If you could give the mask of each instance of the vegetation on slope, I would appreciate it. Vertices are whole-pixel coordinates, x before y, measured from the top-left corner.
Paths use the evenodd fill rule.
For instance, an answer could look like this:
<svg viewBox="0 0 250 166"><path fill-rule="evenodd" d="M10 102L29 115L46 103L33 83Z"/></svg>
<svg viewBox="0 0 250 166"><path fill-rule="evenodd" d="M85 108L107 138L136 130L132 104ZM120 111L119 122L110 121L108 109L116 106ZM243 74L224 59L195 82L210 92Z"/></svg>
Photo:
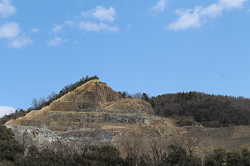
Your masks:
<svg viewBox="0 0 250 166"><path fill-rule="evenodd" d="M44 151L39 152L35 146L29 148L29 152L25 158L24 154L24 150L23 146L18 143L14 138L14 134L12 133L11 129L7 129L3 124L0 124L0 165L8 166L6 165L13 166L11 165L22 166L33 166L35 165L40 166L45 166L68 165L101 165L105 166L112 165L125 165L124 159L120 157L120 153L115 147L111 146L100 146L102 147L94 146L84 146L83 153L79 154L75 153L69 154L65 154L65 151L58 151L56 154L53 150L47 149L42 150ZM70 151L65 150L68 152Z"/></svg>
<svg viewBox="0 0 250 166"><path fill-rule="evenodd" d="M250 165L250 153L247 149L243 149L242 152L227 152L222 148L218 148L206 156L203 161L194 155L186 152L184 147L177 145L173 145L169 146L169 153L164 152L160 147L151 146L151 151L143 153L139 153L135 150L140 147L130 141L127 145L131 145L127 149L125 158L124 159L120 157L120 153L114 146L85 146L82 154L73 153L65 155L64 151L58 151L56 154L53 150L46 149L40 152L34 147L30 148L27 157L23 157L24 149L22 145L15 141L11 130L0 124L0 165L132 165L146 165L201 165ZM250 99L239 97L235 98L230 96L212 95L197 92L166 94L149 98L146 93L137 93L133 95L130 95L125 92L119 92L123 98L140 98L150 103L157 116L178 118L183 117L190 117L208 127L217 127L233 125L249 125L250 121ZM12 118L17 118L24 115L34 109L39 109L50 104L52 102L90 80L97 79L99 78L95 76L93 77L86 77L75 83L64 87L58 94L53 93L46 98L48 99L42 98L38 101L33 100L33 106L26 111L22 110L16 112L10 115L4 116L0 121L4 123Z"/></svg>
<svg viewBox="0 0 250 166"><path fill-rule="evenodd" d="M78 166L82 165L91 166L158 166L168 165L170 166L174 165L179 166L179 165L190 166L223 166L221 165L230 166L232 165L237 166L246 166L250 165L250 151L244 149L240 152L228 152L224 149L220 147L215 149L210 154L206 155L203 161L193 153L188 153L182 145L170 145L168 154L156 142L152 142L150 151L143 151L143 144L138 140L129 140L122 142L122 146L126 154L125 159L121 158L119 150L112 146L105 145L103 146L83 146L81 154L65 149L62 152L59 147L57 152L49 149L45 149L40 152L34 146L29 148L29 151L26 157L23 154L25 149L14 139L12 131L1 124L0 127L0 165L9 166L57 166L62 165L69 166L74 165Z"/></svg>
<svg viewBox="0 0 250 166"><path fill-rule="evenodd" d="M76 82L72 84L66 86L57 94L53 92L47 97L47 101L44 97L39 100L39 102L35 97L32 101L32 106L33 104L32 110L39 110L46 106L47 106L54 101L60 98L64 95L82 85L91 80L98 79L99 79L99 77L95 75L96 76L90 77L86 76L86 78L83 77L83 78Z"/></svg>
<svg viewBox="0 0 250 166"><path fill-rule="evenodd" d="M7 129L3 124L0 124L0 165L8 165L12 162L19 160L23 155L23 150L24 150L22 146L14 139L14 135L11 129Z"/></svg>
<svg viewBox="0 0 250 166"><path fill-rule="evenodd" d="M125 91L118 93L124 98L140 98L150 103L154 111L157 116L177 118L182 117L188 117L193 119L198 122L202 123L203 126L210 127L223 127L235 125L250 125L250 99L242 97L238 97L215 95L206 94L199 92L187 92L158 95L157 97L151 97L150 99L146 93L141 93L129 94ZM15 119L19 117L24 116L32 110L38 110L48 105L59 98L87 82L94 79L99 79L98 76L89 77L87 76L74 83L66 86L57 94L52 92L47 98L43 97L39 100L33 98L32 103L33 107L28 108L26 111L21 109L9 115L4 116L0 120L3 124L11 119Z"/></svg>
<svg viewBox="0 0 250 166"><path fill-rule="evenodd" d="M13 119L15 119L24 116L28 113L33 110L39 110L46 106L50 105L52 102L60 98L64 95L71 91L72 91L78 87L91 80L98 79L99 79L99 77L95 75L96 76L88 77L88 74L84 79L84 77L82 78L78 81L72 84L68 85L67 85L57 94L54 92L53 92L45 98L46 97L42 97L38 100L35 98L33 99L31 104L32 104L33 107L31 107L26 110L21 109L17 111L17 109L15 112L8 115L3 116L5 117L0 118L0 122L5 123L10 120Z"/></svg>
<svg viewBox="0 0 250 166"><path fill-rule="evenodd" d="M160 95L156 97L152 97L150 100L151 105L155 111L155 115L166 117L171 117L175 118L182 117L191 117L196 121L202 123L203 126L210 127L224 127L232 125L250 125L250 99L242 97L238 97L236 98L231 96L211 95L198 92L184 92L182 93L166 94Z"/></svg>

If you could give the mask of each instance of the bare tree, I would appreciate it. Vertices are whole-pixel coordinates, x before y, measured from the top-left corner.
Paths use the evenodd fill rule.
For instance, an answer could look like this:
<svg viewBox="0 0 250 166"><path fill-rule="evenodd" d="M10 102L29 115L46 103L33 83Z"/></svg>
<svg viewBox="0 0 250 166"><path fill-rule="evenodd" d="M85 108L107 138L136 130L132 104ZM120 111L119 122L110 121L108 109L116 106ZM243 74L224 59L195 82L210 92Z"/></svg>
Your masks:
<svg viewBox="0 0 250 166"><path fill-rule="evenodd" d="M35 108L37 108L39 106L39 102L38 102L37 98L33 98L32 101L31 105Z"/></svg>
<svg viewBox="0 0 250 166"><path fill-rule="evenodd" d="M142 93L139 92L134 94L131 96L134 98L141 98L142 94Z"/></svg>
<svg viewBox="0 0 250 166"><path fill-rule="evenodd" d="M39 104L41 105L42 103L46 102L46 101L45 97L41 97L39 100Z"/></svg>
<svg viewBox="0 0 250 166"><path fill-rule="evenodd" d="M178 138L174 138L174 145L181 147L187 150L190 156L192 156L194 152L196 152L198 149L198 145L200 141L199 139L195 138L196 137L192 134L188 134L186 135L182 135L182 136Z"/></svg>
<svg viewBox="0 0 250 166"><path fill-rule="evenodd" d="M56 95L57 94L53 91L52 90L51 94L46 97L48 101L55 97Z"/></svg>
<svg viewBox="0 0 250 166"><path fill-rule="evenodd" d="M156 140L152 140L150 143L151 150L152 156L152 160L153 164L151 165L161 165L162 162L167 155L166 151L159 146L157 142L160 142Z"/></svg>
<svg viewBox="0 0 250 166"><path fill-rule="evenodd" d="M126 154L127 155L126 159L129 165L131 166L138 165L139 161L140 149L141 151L142 145L142 141L141 141L137 139L124 139L121 143L122 148Z"/></svg>
<svg viewBox="0 0 250 166"><path fill-rule="evenodd" d="M198 147L198 143L199 145L200 140L199 140L194 137L190 135L191 136L186 135L188 136L184 137L185 141L184 139L185 145L188 151L190 156L192 156L195 151L196 153L196 151Z"/></svg>
<svg viewBox="0 0 250 166"><path fill-rule="evenodd" d="M46 106L45 102L46 104L46 100L45 97L41 97L39 100L39 107L42 106L42 107Z"/></svg>

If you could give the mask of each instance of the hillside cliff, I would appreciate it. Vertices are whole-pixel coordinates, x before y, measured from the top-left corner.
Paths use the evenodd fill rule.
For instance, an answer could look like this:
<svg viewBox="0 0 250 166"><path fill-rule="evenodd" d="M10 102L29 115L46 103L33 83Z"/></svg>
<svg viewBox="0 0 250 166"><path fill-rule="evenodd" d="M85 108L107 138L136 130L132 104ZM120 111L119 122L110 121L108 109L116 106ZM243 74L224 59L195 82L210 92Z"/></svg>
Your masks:
<svg viewBox="0 0 250 166"><path fill-rule="evenodd" d="M80 144L86 144L119 143L118 139L125 135L126 135L133 130L137 130L139 126L145 126L153 124L164 123L164 120L160 120L160 118L153 117L153 110L148 102L140 99L123 99L120 94L114 91L107 85L97 80L91 80L53 102L48 106L45 107L40 110L33 110L25 116L17 119L8 121L5 125L14 131L16 139L28 148L34 145L41 149L48 147L50 147L53 142L72 144L72 146L77 146Z"/></svg>
<svg viewBox="0 0 250 166"><path fill-rule="evenodd" d="M82 145L95 145L110 144L119 147L121 142L126 139L138 139L142 141L146 149L150 147L150 143L153 139L157 138L159 142L165 143L165 147L170 144L183 137L192 135L192 138L199 140L200 153L206 149L212 149L222 145L227 150L239 148L249 148L250 126L239 126L223 128L205 128L200 123L194 122L192 120L181 122L177 120L173 119L155 116L150 103L140 99L123 99L120 94L114 91L107 85L96 79L89 81L54 101L49 105L39 110L33 110L25 116L17 119L8 121L5 125L13 130L16 140L25 146L25 153L27 154L28 148L34 145L40 150L48 148L55 150L63 145L80 151ZM192 124L186 126L182 124Z"/></svg>

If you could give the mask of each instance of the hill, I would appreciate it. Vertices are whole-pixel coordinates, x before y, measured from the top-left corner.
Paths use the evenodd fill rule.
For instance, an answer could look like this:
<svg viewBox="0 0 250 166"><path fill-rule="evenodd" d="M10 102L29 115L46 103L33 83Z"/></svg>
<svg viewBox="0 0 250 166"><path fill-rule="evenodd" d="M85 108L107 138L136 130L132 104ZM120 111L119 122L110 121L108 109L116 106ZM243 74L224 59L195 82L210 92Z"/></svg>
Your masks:
<svg viewBox="0 0 250 166"><path fill-rule="evenodd" d="M80 144L96 144L111 143L116 144L118 140L128 133L135 132L141 127L146 129L146 126L152 124L173 124L168 120L164 120L152 116L154 112L149 103L141 99L123 99L119 93L114 91L107 85L97 80L92 80L78 87L74 90L69 92L60 98L54 101L49 105L39 110L34 110L30 112L23 117L11 120L5 123L6 126L12 129L15 134L16 139L23 144L25 144L26 149L34 145L41 149L47 147L51 147L51 142L64 143L71 144L76 147Z"/></svg>
<svg viewBox="0 0 250 166"><path fill-rule="evenodd" d="M150 99L144 96L144 100L137 98L123 98L121 94L112 90L107 84L101 82L97 79L91 79L73 89L69 90L65 94L58 98L53 99L49 104L39 110L32 110L24 116L7 122L4 124L14 132L16 140L24 146L26 156L31 147L36 146L40 151L47 149L58 150L58 148L66 146L71 149L82 151L84 145L103 145L107 144L115 146L121 150L122 156L127 152L124 149L124 143L128 140L135 140L140 141L143 146L142 151L148 151L152 146L152 140L157 140L158 143L162 143L161 148L167 151L170 144L176 144L184 141L183 145L187 148L186 144L188 139L197 140L197 144L192 145L198 147L196 153L201 156L205 152L221 146L227 150L231 150L245 148L250 148L250 126L235 126L241 123L247 124L245 121L236 123L238 117L247 116L247 110L243 109L245 105L237 105L240 99L235 99L228 97L214 96L196 92L171 94L162 95ZM233 120L229 121L234 126L220 127L229 124L220 122L221 117L230 120L231 116ZM235 113L233 109L243 110ZM248 103L246 98L243 103ZM212 129L211 125L217 127Z"/></svg>
<svg viewBox="0 0 250 166"><path fill-rule="evenodd" d="M156 97L151 98L150 102L155 111L155 115L165 117L169 117L177 119L187 118L187 117L199 122L204 126L209 127L222 127L242 125L250 125L250 99L242 97L238 97L215 95L206 94L199 92L182 92L184 93L166 94L160 95Z"/></svg>

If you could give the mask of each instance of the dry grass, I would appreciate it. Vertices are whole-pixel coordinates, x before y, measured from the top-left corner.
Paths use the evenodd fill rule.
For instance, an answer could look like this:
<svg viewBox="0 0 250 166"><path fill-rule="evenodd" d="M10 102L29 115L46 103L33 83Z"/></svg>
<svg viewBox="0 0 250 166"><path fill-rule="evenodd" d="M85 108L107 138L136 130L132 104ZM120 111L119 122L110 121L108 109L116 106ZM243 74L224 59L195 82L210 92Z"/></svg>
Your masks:
<svg viewBox="0 0 250 166"><path fill-rule="evenodd" d="M157 138L161 141L167 142L169 144L173 141L174 137L179 137L190 132L187 127L179 127L175 125L175 120L167 118L159 117L153 115L153 110L148 102L140 99L123 99L120 94L114 91L107 85L99 83L99 80L92 80L79 87L74 91L67 94L41 110L33 110L25 116L15 120L11 120L6 123L8 125L16 124L21 125L29 125L38 126L45 122L49 122L48 126L52 131L60 130L64 132L64 130L79 130L85 128L89 128L92 130L113 130L120 133L117 137L116 141L119 142L120 139L125 138L137 138L143 140L147 148L153 138ZM250 143L244 142L241 143L237 140L232 139L245 138L250 137L250 126L238 126L234 127L217 129L210 129L202 128L198 131L202 138L202 135L213 133L212 135L220 136L220 139L216 139L210 136L210 139L201 138L203 139L201 147L202 147L204 151L210 151L219 145L217 144L226 145L226 139L231 139L232 143L235 143L235 148L239 147L250 148ZM80 119L82 114L86 114L89 119L102 118L102 115L107 114L142 114L149 118L148 120L150 125L127 124L117 123L95 123L97 122L90 123ZM85 103L89 104L91 108L87 110L83 109L79 113L78 106ZM99 108L100 112L95 111Z"/></svg>
<svg viewBox="0 0 250 166"><path fill-rule="evenodd" d="M127 127L125 126L118 126L108 125L105 125L101 126L101 129L127 129Z"/></svg>
<svg viewBox="0 0 250 166"><path fill-rule="evenodd" d="M45 107L41 110L34 110L30 112L23 117L21 117L15 120L13 119L7 122L6 124L9 125L17 124L21 125L27 123L24 121L40 121L45 119L48 115L52 113L52 111L47 109L49 108L47 107Z"/></svg>
<svg viewBox="0 0 250 166"><path fill-rule="evenodd" d="M100 107L100 105L121 100L122 100L122 98L120 94L112 90L108 85L100 83L99 80L92 80L80 86L75 90L66 94L59 99L55 100L57 101L52 102L49 109L52 110L56 110L61 111L61 110L65 111L79 109L79 105L81 107L80 108L89 103L91 108L96 109L94 108Z"/></svg>

